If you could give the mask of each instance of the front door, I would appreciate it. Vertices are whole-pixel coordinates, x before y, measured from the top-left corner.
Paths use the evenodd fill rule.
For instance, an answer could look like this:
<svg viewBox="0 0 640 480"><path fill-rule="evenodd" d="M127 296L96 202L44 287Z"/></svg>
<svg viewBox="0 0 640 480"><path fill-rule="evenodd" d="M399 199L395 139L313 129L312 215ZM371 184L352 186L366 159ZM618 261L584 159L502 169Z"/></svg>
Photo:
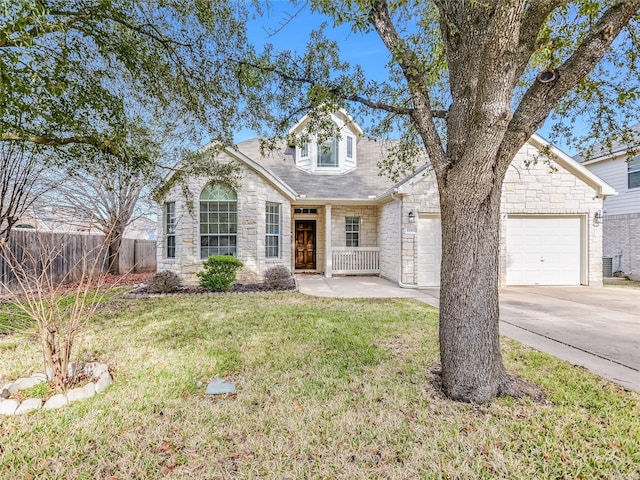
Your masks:
<svg viewBox="0 0 640 480"><path fill-rule="evenodd" d="M315 239L316 235L316 220L295 220L295 249L296 253L295 260L295 269L316 269L316 257L315 253L316 247L316 243Z"/></svg>

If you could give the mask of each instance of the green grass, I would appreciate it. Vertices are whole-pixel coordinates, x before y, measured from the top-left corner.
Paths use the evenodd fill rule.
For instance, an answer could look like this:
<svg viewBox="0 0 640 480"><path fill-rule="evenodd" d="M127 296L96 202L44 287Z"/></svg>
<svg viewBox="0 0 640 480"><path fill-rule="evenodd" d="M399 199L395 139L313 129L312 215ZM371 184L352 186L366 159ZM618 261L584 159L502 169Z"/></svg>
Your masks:
<svg viewBox="0 0 640 480"><path fill-rule="evenodd" d="M93 479L136 479L173 478L204 479L249 478L435 479L516 478L640 478L640 396L551 357L504 339L502 352L509 369L543 386L549 398L548 405L506 398L481 406L450 402L434 387L430 367L438 362L437 311L412 300L349 300L312 298L296 294L269 295L167 298L148 300L112 300L95 320L78 353L92 352L112 367L115 382L105 393L57 411L40 411L24 416L0 418L0 478ZM40 363L37 345L23 336L0 336L0 375L2 381L33 372L29 367ZM236 383L237 395L219 398L204 396L205 384L217 375Z"/></svg>
<svg viewBox="0 0 640 480"><path fill-rule="evenodd" d="M608 287L638 289L640 289L640 281L634 280L624 277L625 278L617 277L611 278L604 278L604 286Z"/></svg>

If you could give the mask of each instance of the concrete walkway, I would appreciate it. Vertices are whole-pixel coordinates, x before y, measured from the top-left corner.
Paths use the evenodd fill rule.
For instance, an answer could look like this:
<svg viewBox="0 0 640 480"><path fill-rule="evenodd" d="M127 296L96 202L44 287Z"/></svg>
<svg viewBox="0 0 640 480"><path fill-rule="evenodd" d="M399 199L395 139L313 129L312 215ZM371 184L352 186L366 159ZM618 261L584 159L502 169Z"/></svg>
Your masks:
<svg viewBox="0 0 640 480"><path fill-rule="evenodd" d="M500 333L571 363L582 366L594 373L617 383L630 390L640 391L640 290L615 288L575 287L510 287L500 289ZM413 289L400 288L397 284L378 277L336 277L328 279L320 275L296 275L300 293L317 296L347 298L414 298L435 307L439 306L439 288Z"/></svg>

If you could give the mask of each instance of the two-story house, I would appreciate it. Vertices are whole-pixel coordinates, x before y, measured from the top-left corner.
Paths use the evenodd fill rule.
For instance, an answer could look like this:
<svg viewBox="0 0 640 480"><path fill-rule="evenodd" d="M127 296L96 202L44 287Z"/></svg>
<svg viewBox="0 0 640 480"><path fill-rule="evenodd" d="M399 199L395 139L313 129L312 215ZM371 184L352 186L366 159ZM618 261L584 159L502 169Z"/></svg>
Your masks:
<svg viewBox="0 0 640 480"><path fill-rule="evenodd" d="M599 144L592 147L590 157L581 164L601 178L615 189L619 194L605 199L603 207L603 229L604 233L603 254L610 267L611 272L621 272L635 279L640 279L640 123L631 128L632 135L635 139L631 143L619 141L614 142L610 145Z"/></svg>

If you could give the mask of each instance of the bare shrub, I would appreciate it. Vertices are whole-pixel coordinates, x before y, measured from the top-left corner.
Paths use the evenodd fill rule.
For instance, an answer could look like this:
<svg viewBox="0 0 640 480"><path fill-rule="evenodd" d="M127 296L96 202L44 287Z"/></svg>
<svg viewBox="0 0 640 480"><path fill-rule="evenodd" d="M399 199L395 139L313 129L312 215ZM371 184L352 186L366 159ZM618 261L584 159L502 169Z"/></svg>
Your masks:
<svg viewBox="0 0 640 480"><path fill-rule="evenodd" d="M175 272L166 270L156 273L150 280L147 286L147 290L151 293L171 293L180 289L181 285L181 281L179 277Z"/></svg>
<svg viewBox="0 0 640 480"><path fill-rule="evenodd" d="M20 256L7 248L0 248L0 254L13 273L14 278L12 284L7 284L0 278L0 284L5 302L0 308L5 316L5 321L14 330L32 334L40 342L47 379L60 390L64 390L75 382L75 378L69 374L72 352L78 341L79 336L83 331L101 303L105 301L107 292L114 285L107 285L105 281L106 274L103 270L105 255L104 247L87 249L66 276L72 274L77 275L75 284L70 285L56 273L56 265L65 260L63 241L56 245L42 241L36 236L37 248L23 249Z"/></svg>
<svg viewBox="0 0 640 480"><path fill-rule="evenodd" d="M277 265L266 270L264 278L264 284L267 289L271 289L278 290L291 288L293 285L293 278L289 270L284 265Z"/></svg>

